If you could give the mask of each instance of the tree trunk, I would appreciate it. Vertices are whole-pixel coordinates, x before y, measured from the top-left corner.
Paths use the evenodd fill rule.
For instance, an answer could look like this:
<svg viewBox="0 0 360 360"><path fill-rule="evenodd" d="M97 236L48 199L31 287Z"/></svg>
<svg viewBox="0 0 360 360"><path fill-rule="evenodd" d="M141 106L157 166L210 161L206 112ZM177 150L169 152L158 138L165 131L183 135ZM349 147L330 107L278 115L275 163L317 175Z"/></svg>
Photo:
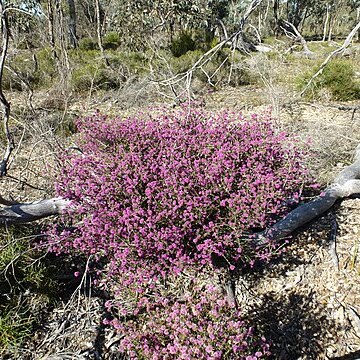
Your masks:
<svg viewBox="0 0 360 360"><path fill-rule="evenodd" d="M325 42L326 38L327 31L327 27L329 22L329 6L327 3L326 8L326 15L323 31L323 36L322 41Z"/></svg>
<svg viewBox="0 0 360 360"><path fill-rule="evenodd" d="M97 37L98 41L98 46L101 52L101 53L106 65L108 66L110 65L108 60L105 55L104 46L103 48L102 33L101 15L101 11L100 4L99 0L95 0L96 18Z"/></svg>
<svg viewBox="0 0 360 360"><path fill-rule="evenodd" d="M359 22L360 18L360 7L356 9L357 11L357 22ZM357 41L360 41L360 28L357 33Z"/></svg>
<svg viewBox="0 0 360 360"><path fill-rule="evenodd" d="M70 70L70 64L68 56L67 41L66 31L65 30L66 26L64 21L64 17L62 5L62 0L57 0L55 1L58 24L58 36L60 48L60 56L61 66L65 68L62 69L61 68L59 72L63 78L64 83L66 83L66 78L67 80Z"/></svg>
<svg viewBox="0 0 360 360"><path fill-rule="evenodd" d="M52 52L54 60L58 60L58 56L56 52L55 42L54 29L54 13L52 0L48 0L47 2L48 22L48 33L50 45Z"/></svg>
<svg viewBox="0 0 360 360"><path fill-rule="evenodd" d="M279 0L274 0L273 4L273 8L274 24L274 36L277 37L279 33L279 18L278 14L279 10Z"/></svg>
<svg viewBox="0 0 360 360"><path fill-rule="evenodd" d="M0 1L0 10L2 33L2 44L0 60L0 101L3 107L3 127L6 139L7 144L6 148L4 152L3 158L0 164L0 177L7 174L7 170L8 164L11 154L15 147L13 137L9 129L10 105L5 96L3 92L3 74L5 63L9 42L9 29L8 16L6 11L6 7L3 5L3 1Z"/></svg>
<svg viewBox="0 0 360 360"><path fill-rule="evenodd" d="M77 31L76 27L77 23L76 10L74 0L67 0L68 4L69 12L69 19L68 23L69 33L69 38L70 46L75 49L75 47L76 49L78 44Z"/></svg>
<svg viewBox="0 0 360 360"><path fill-rule="evenodd" d="M234 48L238 48L242 50L246 53L247 53L251 50L255 50L255 49L254 45L245 41L243 35L244 31L244 27L247 22L249 17L260 4L261 4L262 0L253 0L249 5L241 19L240 19L237 31L233 36L234 38L233 42L233 46Z"/></svg>

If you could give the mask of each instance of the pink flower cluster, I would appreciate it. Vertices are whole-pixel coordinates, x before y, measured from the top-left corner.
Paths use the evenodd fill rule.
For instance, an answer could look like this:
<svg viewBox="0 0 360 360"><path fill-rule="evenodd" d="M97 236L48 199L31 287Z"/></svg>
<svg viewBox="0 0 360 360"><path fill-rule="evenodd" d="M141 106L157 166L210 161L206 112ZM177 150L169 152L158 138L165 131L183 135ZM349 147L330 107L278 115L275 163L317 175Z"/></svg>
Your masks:
<svg viewBox="0 0 360 360"><path fill-rule="evenodd" d="M141 314L136 318L121 323L117 319L110 321L105 320L105 324L109 323L126 335L120 342L120 350L129 354L131 359L138 359L155 360L164 359L191 360L195 359L204 360L237 359L255 360L265 358L269 354L269 346L264 338L257 339L254 335L254 329L241 320L240 312L229 305L218 290L209 284L205 289L199 286L195 287L192 292L184 295L181 300L173 301L166 299Z"/></svg>
<svg viewBox="0 0 360 360"><path fill-rule="evenodd" d="M78 120L79 146L84 153L64 156L64 171L56 186L58 195L72 200L71 217L77 224L75 230L58 232L54 231L50 240L53 251L75 251L106 260L108 265L102 276L119 299L124 289L132 287L138 301L150 301L144 331L136 320L118 324L127 331L121 347L138 356L140 350L144 359L183 359L194 358L219 359L230 353L245 353L252 335L251 331L245 330L237 314L228 315L228 306L210 307L214 300L209 294L209 304L187 300L183 303L176 301L160 306L164 300L159 298L158 286L171 276L175 276L190 268L199 271L210 264L212 253L226 257L232 270L235 265L246 266L271 257L270 250L254 248L245 235L256 229L264 228L286 212L286 199L299 197L298 190L306 179L306 172L301 164L302 155L287 134L276 131L267 115L245 118L240 114L228 111L209 113L200 108L172 110L160 108L125 118L110 118L99 113Z"/></svg>

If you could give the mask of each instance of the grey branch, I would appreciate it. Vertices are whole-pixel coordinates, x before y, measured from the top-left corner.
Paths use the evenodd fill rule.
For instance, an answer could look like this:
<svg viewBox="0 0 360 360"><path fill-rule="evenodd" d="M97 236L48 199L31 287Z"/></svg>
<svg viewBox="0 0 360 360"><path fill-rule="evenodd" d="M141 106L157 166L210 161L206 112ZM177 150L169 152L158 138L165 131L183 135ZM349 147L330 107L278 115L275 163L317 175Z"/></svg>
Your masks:
<svg viewBox="0 0 360 360"><path fill-rule="evenodd" d="M348 35L341 47L335 50L327 56L327 57L320 66L317 72L313 75L305 86L303 90L301 91L300 96L303 96L304 94L316 78L320 75L321 75L324 69L328 63L333 57L342 52L348 47L349 47L351 43L353 38L357 32L360 28L360 20L357 24Z"/></svg>
<svg viewBox="0 0 360 360"><path fill-rule="evenodd" d="M3 107L3 125L5 134L7 141L7 145L6 149L4 153L3 159L0 164L0 176L3 176L7 174L7 168L9 159L14 148L15 147L13 137L9 129L10 105L5 96L3 92L2 82L3 80L3 74L6 56L7 54L9 42L9 29L7 13L5 13L6 8L4 8L3 2L0 2L1 25L3 34L2 41L2 47L0 59L0 101Z"/></svg>
<svg viewBox="0 0 360 360"><path fill-rule="evenodd" d="M254 241L258 246L264 244L269 240L279 240L288 236L295 230L309 222L329 209L334 205L337 200L356 194L360 194L360 144L356 150L354 163L348 166L337 176L332 184L321 194L313 200L300 206L292 211L284 218L271 227L260 233L256 234Z"/></svg>
<svg viewBox="0 0 360 360"><path fill-rule="evenodd" d="M8 207L0 208L0 224L18 224L30 222L43 218L50 216L55 215L63 214L66 208L70 207L70 201L62 198L54 198L28 203L20 203L9 206Z"/></svg>

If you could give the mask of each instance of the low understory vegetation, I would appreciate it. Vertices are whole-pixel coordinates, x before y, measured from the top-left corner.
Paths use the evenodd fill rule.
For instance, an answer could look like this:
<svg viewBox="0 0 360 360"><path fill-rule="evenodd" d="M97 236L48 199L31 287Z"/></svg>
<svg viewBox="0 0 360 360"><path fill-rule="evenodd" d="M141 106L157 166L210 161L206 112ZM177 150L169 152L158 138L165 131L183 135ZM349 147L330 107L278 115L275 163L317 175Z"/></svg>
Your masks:
<svg viewBox="0 0 360 360"><path fill-rule="evenodd" d="M333 100L346 101L360 99L360 78L356 72L353 65L348 61L341 59L335 59L326 66L321 74L317 77L314 80L307 91L306 95L309 100L318 99L322 96L326 96L325 92L328 92L328 96ZM298 87L300 89L304 88L313 75L318 71L320 63L319 63L310 71L298 78L299 83Z"/></svg>
<svg viewBox="0 0 360 360"><path fill-rule="evenodd" d="M49 230L47 239L38 237L39 228L7 229L1 238L0 272L1 301L0 306L0 353L16 353L42 321L33 304L39 302L50 307L58 300L59 284L53 264L53 254L91 260L96 289L109 294L103 324L116 330L121 336L119 350L132 359L256 359L271 356L271 343L261 322L256 323L228 300L219 277L235 277L260 265L264 266L283 251L283 244L271 243L266 247L257 248L251 244L251 235L271 225L299 201L303 188L310 180L302 161L304 156L295 139L279 131L267 114L247 116L228 111L210 113L193 104L172 110L168 108L149 108L129 117L112 117L99 113L73 121L74 115L67 115L68 104L61 96L42 100L44 108L61 110L64 114L56 132L62 136L75 135L72 139L82 151L62 156L63 173L57 184L57 194L73 200L73 211ZM186 72L203 54L217 44L216 38L197 47L191 34L181 33L167 49L139 51L121 51L118 35L109 33L104 39L105 60L95 40L88 38L82 40L78 49L69 51L69 76L64 80L59 74L62 65L54 61L50 49L20 51L12 55L11 67L5 68L4 89L25 93L30 90L49 90L54 82L66 83L66 90L80 95L121 89L128 82L146 79L154 82ZM317 55L313 58L302 57L300 51L284 55L275 51L247 56L225 48L217 52L207 64L193 72L191 82L196 91L215 91L223 85L284 86L294 89L303 89L322 61L335 47L316 43L309 46ZM343 101L360 99L359 66L353 55L330 62L306 93L309 100L321 99ZM69 266L72 280L80 275ZM39 243L52 251L50 255L39 248ZM268 39L274 50L280 44Z"/></svg>
<svg viewBox="0 0 360 360"><path fill-rule="evenodd" d="M3 87L9 90L24 91L45 89L59 81L70 91L84 94L126 88L127 84L137 82L157 82L186 72L207 51L217 44L216 38L207 43L203 40L195 46L190 34L182 32L169 49L163 48L156 51L150 48L141 52L122 50L118 48L117 38L109 35L109 45L105 53L106 62L99 49L86 37L77 49L68 51L69 76L65 79L61 75L65 60L54 61L51 49L47 48L39 50L19 50L11 55L11 66L5 68ZM281 55L286 42L282 42L271 45L273 50L268 53L255 55L249 57L227 48L220 49L200 68L194 70L191 76L191 83L194 90L198 92L218 89L225 85L230 86L257 85L268 84L285 86L293 90L302 90L321 63L334 48L321 42L309 44L314 52L313 57L307 58L301 54L301 48L286 55ZM321 99L346 101L360 99L359 82L359 67L355 54L333 60L316 79L305 94L309 100ZM185 37L187 42L180 42Z"/></svg>
<svg viewBox="0 0 360 360"><path fill-rule="evenodd" d="M53 268L44 261L45 252L34 249L34 242L38 235L33 235L39 233L39 227L24 226L19 228L9 228L4 231L0 238L0 291L1 295L0 302L0 354L8 353L13 351L16 353L17 348L22 345L24 340L31 335L32 331L38 324L43 314L33 305L37 303L42 303L42 307L46 307L50 305L55 298L55 294L58 290L58 285L52 276Z"/></svg>

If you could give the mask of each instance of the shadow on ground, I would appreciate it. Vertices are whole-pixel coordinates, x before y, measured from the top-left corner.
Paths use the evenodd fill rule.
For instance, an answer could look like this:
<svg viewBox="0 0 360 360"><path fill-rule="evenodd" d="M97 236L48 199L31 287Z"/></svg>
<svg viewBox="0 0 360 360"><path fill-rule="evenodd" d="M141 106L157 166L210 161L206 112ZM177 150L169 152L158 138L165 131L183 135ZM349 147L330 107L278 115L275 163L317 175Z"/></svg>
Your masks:
<svg viewBox="0 0 360 360"><path fill-rule="evenodd" d="M257 324L266 337L272 344L271 349L272 355L272 359L286 360L297 359L318 359L323 358L324 350L324 339L336 335L337 325L326 316L326 310L324 306L315 301L312 293L307 294L291 293L286 296L277 294L274 292L270 292L263 297L262 304L252 309L252 318L250 319L253 323Z"/></svg>

